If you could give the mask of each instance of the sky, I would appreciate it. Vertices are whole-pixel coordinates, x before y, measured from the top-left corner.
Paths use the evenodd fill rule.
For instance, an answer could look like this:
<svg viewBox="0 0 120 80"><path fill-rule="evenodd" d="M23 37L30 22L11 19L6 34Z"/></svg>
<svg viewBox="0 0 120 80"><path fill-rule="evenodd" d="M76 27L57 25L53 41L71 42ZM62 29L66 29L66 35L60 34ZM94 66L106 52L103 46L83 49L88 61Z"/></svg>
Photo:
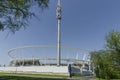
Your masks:
<svg viewBox="0 0 120 80"><path fill-rule="evenodd" d="M113 30L118 30L119 32L120 26L120 0L61 0L62 10L61 29L61 45L66 46L77 48L78 48L91 51L100 50L105 48L105 37ZM52 46L56 46L57 44L57 23L56 14L57 0L50 0L49 8L43 11L40 11L36 9L34 9L32 10L36 12L39 19L33 18L29 21L29 25L25 28L27 29L22 29L14 34L10 33L7 31L0 32L0 64L8 64L10 59L10 58L7 53L9 49L10 49L23 46L40 45L41 46L45 45ZM47 56L53 55L52 53L52 49L50 53L49 50ZM61 51L63 55L70 55L63 51ZM73 53L77 53L77 51L73 51ZM30 54L25 54L26 56ZM54 48L55 51L54 52L57 50L55 49Z"/></svg>

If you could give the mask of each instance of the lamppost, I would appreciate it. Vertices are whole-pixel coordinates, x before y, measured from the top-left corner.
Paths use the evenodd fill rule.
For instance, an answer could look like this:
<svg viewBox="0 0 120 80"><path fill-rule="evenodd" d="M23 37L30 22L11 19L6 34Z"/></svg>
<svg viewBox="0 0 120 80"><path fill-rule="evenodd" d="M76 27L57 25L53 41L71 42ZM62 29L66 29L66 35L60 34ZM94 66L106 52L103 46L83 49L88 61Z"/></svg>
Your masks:
<svg viewBox="0 0 120 80"><path fill-rule="evenodd" d="M57 49L57 66L60 66L61 62L61 29L60 31L61 23L61 0L58 0L57 8L56 12L58 23L58 36Z"/></svg>

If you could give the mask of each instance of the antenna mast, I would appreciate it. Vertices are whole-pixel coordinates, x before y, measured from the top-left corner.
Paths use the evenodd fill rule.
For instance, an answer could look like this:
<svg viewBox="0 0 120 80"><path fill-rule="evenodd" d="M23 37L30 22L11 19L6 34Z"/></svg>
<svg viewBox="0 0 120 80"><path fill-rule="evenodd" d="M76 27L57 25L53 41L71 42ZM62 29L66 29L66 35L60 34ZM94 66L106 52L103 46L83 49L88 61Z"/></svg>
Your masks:
<svg viewBox="0 0 120 80"><path fill-rule="evenodd" d="M57 8L56 15L57 13L58 26L58 36L57 49L57 66L60 66L61 62L61 29L60 31L61 23L61 0L58 0Z"/></svg>

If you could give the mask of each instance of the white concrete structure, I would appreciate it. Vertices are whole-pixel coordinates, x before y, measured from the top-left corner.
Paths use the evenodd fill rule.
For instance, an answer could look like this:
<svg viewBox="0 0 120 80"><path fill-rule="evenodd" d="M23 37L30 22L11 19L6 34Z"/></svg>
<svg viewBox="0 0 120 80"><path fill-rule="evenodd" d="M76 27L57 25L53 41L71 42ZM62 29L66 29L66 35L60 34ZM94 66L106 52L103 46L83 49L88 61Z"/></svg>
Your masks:
<svg viewBox="0 0 120 80"><path fill-rule="evenodd" d="M54 73L65 74L69 74L68 70L68 66L62 66L56 67L58 66L20 66L18 67L0 67L0 72L23 72L36 73Z"/></svg>
<svg viewBox="0 0 120 80"><path fill-rule="evenodd" d="M32 73L39 74L50 74L48 73L52 74L69 75L70 73L76 75L74 74L85 75L91 75L92 73L92 72L86 69L82 69L78 66L71 66L71 72L69 72L69 70L68 66L51 66L47 65L45 66L23 66L9 67L5 66L7 67L0 67L0 72L8 72L13 73L11 72L16 73L27 73L34 74Z"/></svg>

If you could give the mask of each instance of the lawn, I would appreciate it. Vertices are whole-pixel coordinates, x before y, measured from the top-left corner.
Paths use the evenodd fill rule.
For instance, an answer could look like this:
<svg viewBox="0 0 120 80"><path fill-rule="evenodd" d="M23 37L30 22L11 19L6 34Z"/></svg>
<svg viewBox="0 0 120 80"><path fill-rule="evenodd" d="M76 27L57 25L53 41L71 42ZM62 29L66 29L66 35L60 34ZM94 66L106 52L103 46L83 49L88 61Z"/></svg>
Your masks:
<svg viewBox="0 0 120 80"><path fill-rule="evenodd" d="M0 80L52 80L65 79L69 78L69 76L68 75L64 75L50 74L37 74L23 73L2 73L4 72L0 73ZM74 76L71 78L82 78L80 77L84 78L81 76Z"/></svg>
<svg viewBox="0 0 120 80"><path fill-rule="evenodd" d="M58 79L50 78L38 78L26 77L14 76L2 76L1 75L0 80L56 80Z"/></svg>
<svg viewBox="0 0 120 80"><path fill-rule="evenodd" d="M94 80L107 80L105 79L101 79L97 78ZM120 80L120 79L110 79L113 80Z"/></svg>
<svg viewBox="0 0 120 80"><path fill-rule="evenodd" d="M9 76L7 75L12 76L26 76L24 77L28 76L33 77L31 76L36 77L47 77L60 78L66 78L70 77L66 75L62 75L52 74L36 74L24 73L0 73L0 76Z"/></svg>

